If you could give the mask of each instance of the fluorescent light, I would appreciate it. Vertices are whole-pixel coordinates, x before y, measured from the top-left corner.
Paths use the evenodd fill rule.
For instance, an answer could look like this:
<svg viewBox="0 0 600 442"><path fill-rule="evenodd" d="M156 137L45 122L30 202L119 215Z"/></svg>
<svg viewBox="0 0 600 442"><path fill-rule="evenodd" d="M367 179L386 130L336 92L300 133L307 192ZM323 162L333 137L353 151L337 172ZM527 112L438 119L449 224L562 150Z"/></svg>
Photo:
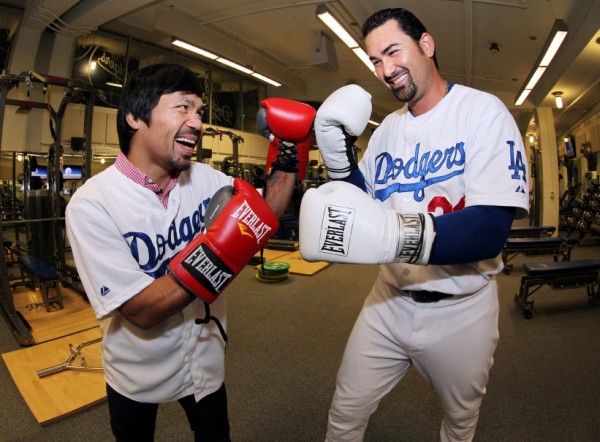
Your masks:
<svg viewBox="0 0 600 442"><path fill-rule="evenodd" d="M372 62L369 58L365 51L362 48L358 47L358 48L351 49L359 59L368 67L370 71L375 72L375 68Z"/></svg>
<svg viewBox="0 0 600 442"><path fill-rule="evenodd" d="M531 91L530 89L524 89L517 99L515 103L516 106L520 106L525 100Z"/></svg>
<svg viewBox="0 0 600 442"><path fill-rule="evenodd" d="M549 37L544 46L544 48L534 68L530 73L524 87L519 93L514 105L518 106L521 105L540 79L556 54L558 50L564 41L569 30L563 20L556 20L554 24Z"/></svg>
<svg viewBox="0 0 600 442"><path fill-rule="evenodd" d="M525 88L526 89L532 90L539 80L545 71L547 67L538 67L535 71L533 75L528 83Z"/></svg>
<svg viewBox="0 0 600 442"><path fill-rule="evenodd" d="M377 122L373 120L368 120L368 124L369 123L375 126L378 126L382 123Z"/></svg>
<svg viewBox="0 0 600 442"><path fill-rule="evenodd" d="M274 86L279 87L281 86L281 83L278 82L271 79L270 78L258 73L255 72L251 74L252 76L261 80Z"/></svg>
<svg viewBox="0 0 600 442"><path fill-rule="evenodd" d="M540 61L540 66L548 66L553 58L556 54L559 48L566 37L568 31L557 31L541 62Z"/></svg>
<svg viewBox="0 0 600 442"><path fill-rule="evenodd" d="M277 87L280 87L282 84L265 76L230 60L226 58L217 55L188 43L182 41L177 39L173 39L171 44L190 51L215 61L242 72L245 74L250 75L262 81Z"/></svg>
<svg viewBox="0 0 600 442"><path fill-rule="evenodd" d="M354 53L368 68L371 72L375 74L375 69L369 57L352 36L347 32L343 26L331 13L325 5L322 4L317 6L315 13L317 17L333 31Z"/></svg>
<svg viewBox="0 0 600 442"><path fill-rule="evenodd" d="M326 7L325 5L318 5L316 12L317 17L331 29L348 47L352 49L358 47L357 43L354 39L335 18Z"/></svg>
<svg viewBox="0 0 600 442"><path fill-rule="evenodd" d="M218 62L233 68L242 72L249 75L253 73L253 71L238 64L227 59L220 57L219 57L215 60L218 61Z"/></svg>
<svg viewBox="0 0 600 442"><path fill-rule="evenodd" d="M118 88L122 88L123 87L122 84L111 82L106 82L106 85Z"/></svg>
<svg viewBox="0 0 600 442"><path fill-rule="evenodd" d="M218 58L218 56L212 53L202 49L190 44L177 39L176 39L172 41L173 45L177 46L205 57L213 60Z"/></svg>

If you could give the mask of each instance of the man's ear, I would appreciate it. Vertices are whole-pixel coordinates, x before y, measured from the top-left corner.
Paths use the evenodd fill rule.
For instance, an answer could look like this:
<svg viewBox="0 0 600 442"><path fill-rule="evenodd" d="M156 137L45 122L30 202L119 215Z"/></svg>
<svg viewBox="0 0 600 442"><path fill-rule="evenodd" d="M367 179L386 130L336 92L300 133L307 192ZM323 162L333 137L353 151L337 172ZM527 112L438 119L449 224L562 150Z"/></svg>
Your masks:
<svg viewBox="0 0 600 442"><path fill-rule="evenodd" d="M435 43L432 36L426 32L424 32L421 37L419 44L424 53L430 58L434 56L435 50Z"/></svg>
<svg viewBox="0 0 600 442"><path fill-rule="evenodd" d="M128 124L132 129L137 130L139 129L141 123L139 119L134 117L131 112L130 112L126 114L126 120Z"/></svg>

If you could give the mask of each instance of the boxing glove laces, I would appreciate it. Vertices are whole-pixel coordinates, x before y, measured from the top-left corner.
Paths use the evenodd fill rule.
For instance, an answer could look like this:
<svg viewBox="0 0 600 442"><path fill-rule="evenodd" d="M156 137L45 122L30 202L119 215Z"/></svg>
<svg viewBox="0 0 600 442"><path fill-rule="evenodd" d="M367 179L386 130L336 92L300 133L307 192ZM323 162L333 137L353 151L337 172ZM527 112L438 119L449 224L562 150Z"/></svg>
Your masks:
<svg viewBox="0 0 600 442"><path fill-rule="evenodd" d="M267 156L266 167L268 175L275 170L291 173L297 173L299 182L303 180L307 169L309 152L312 139L312 128L316 111L313 107L305 103L282 98L269 98L262 101L257 116L258 133L270 140Z"/></svg>
<svg viewBox="0 0 600 442"><path fill-rule="evenodd" d="M372 110L371 95L359 86L351 84L334 91L322 104L317 111L314 124L316 141L330 179L343 179L348 177L353 170L357 168L357 163L354 151L354 144L367 126Z"/></svg>

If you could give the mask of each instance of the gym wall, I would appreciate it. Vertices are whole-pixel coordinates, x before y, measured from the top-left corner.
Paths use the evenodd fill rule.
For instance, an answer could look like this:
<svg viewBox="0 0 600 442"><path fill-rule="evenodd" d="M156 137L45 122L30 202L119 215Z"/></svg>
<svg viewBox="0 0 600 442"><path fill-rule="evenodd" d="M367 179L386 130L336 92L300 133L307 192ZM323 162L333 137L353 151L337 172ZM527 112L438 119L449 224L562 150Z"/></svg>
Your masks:
<svg viewBox="0 0 600 442"><path fill-rule="evenodd" d="M32 109L29 114L17 114L9 109L5 117L5 128L2 140L3 154L0 164L0 180L12 180L12 162L8 155L10 151L47 154L50 146L53 142L49 124L49 116L46 111L38 109ZM92 147L94 158L92 165L92 172L96 173L111 164L119 152L118 138L116 128L116 109L100 107L94 107L92 126ZM212 127L220 131L231 132L242 137L243 141L238 144L239 163L244 163L261 165L265 163L268 146L268 140L257 134L234 130L212 125L204 125L205 128ZM71 104L66 109L63 121L62 137L63 155L82 155L71 148L71 137L83 137L84 131L85 106L80 104ZM212 158L208 160L209 164L220 163L227 157L233 155L233 143L230 137L225 134L221 136L203 136L202 141L202 148L212 150ZM36 119L40 124L39 139L35 142L31 140L31 136L27 136L32 117L37 113L39 114ZM316 159L322 164L318 151L314 150L310 154L310 159ZM100 165L99 157L104 157L108 159L105 165ZM73 162L73 157L68 161Z"/></svg>

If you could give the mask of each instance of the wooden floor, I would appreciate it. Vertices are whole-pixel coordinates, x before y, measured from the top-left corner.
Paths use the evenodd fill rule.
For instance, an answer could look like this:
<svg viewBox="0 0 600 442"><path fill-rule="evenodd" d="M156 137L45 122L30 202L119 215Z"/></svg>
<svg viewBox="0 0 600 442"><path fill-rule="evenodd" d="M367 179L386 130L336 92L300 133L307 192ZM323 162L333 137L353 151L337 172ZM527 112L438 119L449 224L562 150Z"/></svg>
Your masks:
<svg viewBox="0 0 600 442"><path fill-rule="evenodd" d="M35 345L1 355L18 389L37 421L43 425L57 420L89 407L106 399L104 376L102 370L66 369L50 375L40 377L40 370L67 362L71 355L76 355L70 365L77 367L86 367L101 368L101 342L96 342L81 349L80 353L72 353L79 345L102 338L98 322L89 303L78 293L69 288L60 286L63 308L56 303L51 303L49 312L45 306L39 288L35 290L23 285L14 288L13 293L14 306L28 324Z"/></svg>
<svg viewBox="0 0 600 442"><path fill-rule="evenodd" d="M101 336L97 320L89 303L79 293L61 285L62 309L57 302L50 305L50 312L46 309L39 289L33 290L26 286L17 286L13 291L13 299L15 308L22 316L30 327L34 345L1 355L18 389L38 423L45 425L71 415L105 400L106 395L103 371L72 369L63 370L47 376L40 376L40 370L67 362L78 345L98 340ZM286 262L290 264L290 273L313 275L329 265L323 262L311 263L305 262L300 256L299 252L265 250L264 260ZM101 342L96 342L80 350L88 367L101 368ZM77 367L82 367L82 358L76 357L71 364Z"/></svg>
<svg viewBox="0 0 600 442"><path fill-rule="evenodd" d="M98 322L89 303L78 293L69 288L61 287L64 308L60 309L57 304L52 304L50 312L46 310L39 289L34 291L25 286L19 286L13 290L13 297L15 309L20 312L31 328L31 334L36 344L62 337L98 326Z"/></svg>
<svg viewBox="0 0 600 442"><path fill-rule="evenodd" d="M50 367L67 362L71 355L77 355L69 365L76 367L101 368L101 341L81 348L79 353L72 353L79 345L95 341L102 337L98 326L78 333L22 349L2 354L3 359L14 382L37 422L43 425L53 422L106 400L106 390L103 370L66 369L40 378L40 372ZM85 366L82 362L82 355L85 360Z"/></svg>

